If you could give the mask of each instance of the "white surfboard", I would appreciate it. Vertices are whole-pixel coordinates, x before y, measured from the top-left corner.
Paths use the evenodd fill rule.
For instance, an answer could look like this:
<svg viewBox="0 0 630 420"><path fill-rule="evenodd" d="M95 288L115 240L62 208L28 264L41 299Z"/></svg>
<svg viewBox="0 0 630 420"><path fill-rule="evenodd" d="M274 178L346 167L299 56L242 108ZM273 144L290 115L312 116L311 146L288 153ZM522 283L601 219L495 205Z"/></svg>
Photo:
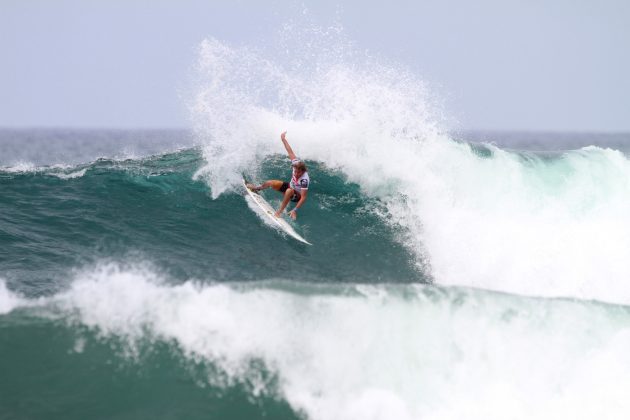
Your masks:
<svg viewBox="0 0 630 420"><path fill-rule="evenodd" d="M284 219L275 216L275 211L267 201L259 194L250 190L246 185L246 181L244 179L243 182L244 186L248 194L256 205L261 209L261 213L270 221L272 225L279 228L293 238L305 244L312 245L296 232L290 224Z"/></svg>

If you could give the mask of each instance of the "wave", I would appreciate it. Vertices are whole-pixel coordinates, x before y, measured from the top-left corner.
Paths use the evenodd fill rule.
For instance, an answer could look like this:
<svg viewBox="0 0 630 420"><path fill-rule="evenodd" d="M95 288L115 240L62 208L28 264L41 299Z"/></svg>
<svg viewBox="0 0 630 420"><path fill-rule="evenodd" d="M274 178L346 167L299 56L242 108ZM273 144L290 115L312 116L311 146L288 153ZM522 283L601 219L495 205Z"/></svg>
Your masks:
<svg viewBox="0 0 630 420"><path fill-rule="evenodd" d="M125 260L148 260L182 280L210 277L221 281L265 279L290 275L303 281L388 282L429 281L428 277L419 270L409 252L395 241L400 229L381 223L377 213L383 209L380 202L362 197L357 185L347 183L340 175L313 162L310 169L317 175L317 193L312 196L295 227L318 246L309 250L269 228L247 205L242 187L213 201L212 191L203 181L193 180L194 174L205 163L198 149L188 149L176 153L118 161L101 159L89 164L60 168L39 167L37 171L0 174L3 196L0 203L0 229L7 234L0 237L0 247L8 264L2 274L7 280L18 279L29 295L48 294L67 285L65 274L68 270L104 259ZM262 177L279 177L287 174L283 160L271 157L263 162ZM268 191L266 197L277 206L280 196Z"/></svg>
<svg viewBox="0 0 630 420"><path fill-rule="evenodd" d="M630 210L630 162L622 152L595 146L551 155L505 150L490 144L474 145L452 140L440 123L440 111L424 82L405 69L367 57L358 59L355 51L339 42L326 50L306 46L290 50L295 56L286 65L280 57L244 47L234 47L210 38L199 47L197 94L191 103L197 137L207 163L195 175L209 184L214 198L237 187L242 171L256 176L265 158L284 153L277 135L286 128L291 145L302 157L338 172L349 182L358 184L364 197L382 202L381 223L403 227L396 240L413 254L415 263L438 284L469 286L534 296L564 296L628 303L630 296L627 280L630 275L630 261L624 256L630 248L630 226L625 216Z"/></svg>
<svg viewBox="0 0 630 420"><path fill-rule="evenodd" d="M628 250L630 246L630 162L624 153L599 146L552 153L534 153L454 140L444 128L441 108L423 81L408 70L356 52L335 27L314 37L286 28L280 52L232 46L210 38L201 44L191 107L197 147L143 157L107 158L134 133L78 152L65 165L60 152L45 167L47 132L39 132L39 142L16 155L38 157L0 169L0 371L13 380L0 384L1 414L41 417L98 403L100 415L113 418L132 411L136 417L189 417L246 418L372 419L621 418L629 411L630 296ZM256 181L287 177L287 162L277 134L286 128L293 148L308 162L313 191L295 226L315 246L305 247L270 229L248 206L240 184L243 176ZM165 139L159 150L168 150L177 133ZM277 206L280 196L268 190L265 196ZM81 132L68 147L85 143ZM24 395L38 395L35 405Z"/></svg>
<svg viewBox="0 0 630 420"><path fill-rule="evenodd" d="M8 260L20 261L23 249L31 249L38 263L30 262L15 274L41 278L99 258L135 258L155 260L184 279L209 276L221 279L261 279L282 276L287 269L307 281L432 281L444 285L462 285L529 295L564 296L623 303L630 302L625 280L630 270L624 251L630 248L630 236L625 216L630 208L630 174L628 158L616 150L591 147L550 155L504 150L492 145L475 145L447 140L411 143L422 151L416 164L423 168L419 175L395 164L388 168L380 157L380 182L354 178L370 175L367 166L356 174L344 166L332 167L307 157L314 180L314 193L296 226L317 245L311 252L298 251L284 237L260 228L262 221L253 217L241 195L240 183L213 200L212 182L200 174L211 169L202 149L192 149L140 159L106 160L75 166L36 167L21 171L6 171L0 177L3 187L3 228L7 233L5 251ZM276 153L260 158L253 179L279 178L287 174L284 160ZM57 250L46 247L52 241L57 242ZM271 201L279 199L272 193L266 194ZM248 268L243 258L255 262ZM334 259L327 250L337 250Z"/></svg>
<svg viewBox="0 0 630 420"><path fill-rule="evenodd" d="M409 70L360 56L342 42L294 49L294 60L270 59L268 52L231 46L211 38L200 45L196 94L191 104L197 148L137 159L100 159L88 164L51 167L24 164L0 170L3 191L0 220L7 261L17 261L3 277L28 279L34 285L46 278L59 279L67 269L106 258L151 260L181 280L210 277L220 280L257 280L294 275L306 281L383 282L433 282L440 285L459 285L534 296L561 296L630 304L629 275L630 228L626 216L630 209L630 161L621 151L595 146L555 153L538 153L503 149L491 144L474 144L453 140L441 126L440 109L425 84ZM315 246L307 252L260 225L240 195L242 175L257 181L288 176L278 133L288 128L290 142L310 166L314 190L295 227ZM34 257L27 262L20 257L26 252ZM33 294L46 292L34 286ZM266 198L278 201L271 191Z"/></svg>
<svg viewBox="0 0 630 420"><path fill-rule="evenodd" d="M66 339L67 357L91 357L90 352L101 352L99 342L118 342L113 348L121 365L152 363L147 355L165 345L173 345L183 362L194 367L187 374L200 386L229 389L241 383L253 399L281 398L296 412L312 419L415 418L591 418L597 415L613 418L630 409L624 394L629 385L630 367L626 355L630 351L629 308L581 301L532 299L471 289L415 285L316 284L284 280L225 284L193 281L178 284L146 266L124 266L108 263L77 273L68 289L46 298L22 299L0 321L4 330L11 331L10 324L26 317L34 317L77 330L76 340ZM20 355L6 354L11 360L20 360Z"/></svg>

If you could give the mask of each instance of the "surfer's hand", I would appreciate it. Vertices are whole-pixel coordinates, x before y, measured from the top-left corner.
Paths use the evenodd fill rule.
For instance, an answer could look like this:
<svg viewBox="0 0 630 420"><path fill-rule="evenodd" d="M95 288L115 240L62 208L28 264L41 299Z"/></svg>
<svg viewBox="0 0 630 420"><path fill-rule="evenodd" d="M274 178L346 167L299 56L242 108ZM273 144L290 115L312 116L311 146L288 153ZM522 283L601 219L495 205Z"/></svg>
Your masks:
<svg viewBox="0 0 630 420"><path fill-rule="evenodd" d="M291 210L289 213L290 217L294 220L296 220L297 216L297 212L295 210Z"/></svg>
<svg viewBox="0 0 630 420"><path fill-rule="evenodd" d="M285 141L286 140L285 135L286 137L286 132L287 131L281 133L281 140Z"/></svg>

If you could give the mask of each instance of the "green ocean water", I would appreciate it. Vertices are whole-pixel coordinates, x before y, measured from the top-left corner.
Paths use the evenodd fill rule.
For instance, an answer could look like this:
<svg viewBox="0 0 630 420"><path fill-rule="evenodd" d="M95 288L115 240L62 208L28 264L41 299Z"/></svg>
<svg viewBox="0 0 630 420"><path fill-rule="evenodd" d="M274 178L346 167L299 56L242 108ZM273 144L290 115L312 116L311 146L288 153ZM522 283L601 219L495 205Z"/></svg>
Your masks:
<svg viewBox="0 0 630 420"><path fill-rule="evenodd" d="M515 132L457 132L445 103L413 70L354 43L340 24L324 27L299 19L280 28L273 39L238 45L211 37L200 42L178 97L189 118L187 130L0 129L0 419L186 419L431 420L628 419L630 412L630 163L629 133ZM273 229L248 206L241 178L259 182L269 178L288 180L291 169L279 134L284 130L296 154L308 164L311 181L308 200L293 225L314 246L306 246ZM281 197L269 190L263 194L275 207ZM152 103L136 115L150 115ZM84 103L96 100L87 89Z"/></svg>
<svg viewBox="0 0 630 420"><path fill-rule="evenodd" d="M362 198L358 186L346 182L340 174L327 171L314 161L310 168L318 193L313 195L297 229L317 245L307 248L265 225L246 204L243 191L238 188L213 201L209 186L202 180L193 180L193 173L204 163L199 149L187 148L179 151L133 159L97 159L90 163L67 166L51 165L0 172L0 246L1 276L8 289L33 302L64 292L77 278L76 272L110 262L127 266L148 265L174 285L193 280L206 284L255 281L282 277L299 282L351 283L404 282L427 281L405 248L394 240L397 228L384 225L372 212L380 203ZM0 384L2 418L295 418L301 416L278 396L253 397L246 381L213 386L207 384L207 375L221 374L210 362L188 361L176 344L161 341L144 343L138 355L129 359L125 345L114 337L103 338L90 328L40 316L26 307L1 317L0 363L3 379ZM283 158L273 156L264 162L261 177L282 177L287 168ZM273 384L275 375L258 365ZM274 205L280 201L273 193L265 193Z"/></svg>
<svg viewBox="0 0 630 420"><path fill-rule="evenodd" d="M372 211L380 206L376 200L363 200L357 185L345 182L339 174L328 173L315 163L310 166L318 193L314 194L297 228L318 246L307 248L268 228L246 205L243 189L237 188L213 201L208 185L201 180L193 181L193 175L203 161L198 150L188 150L136 160L115 161L104 159L66 169L47 169L5 174L1 177L2 189L3 257L8 263L3 274L9 285L16 279L20 285L20 290L31 297L51 293L51 283L66 286L64 276L73 268L107 259L122 260L148 260L175 279L206 278L222 281L293 277L303 280L350 281L416 281L423 276L415 267L408 252L394 240L396 229L382 224ZM261 179L284 177L287 163L279 157L264 161ZM274 205L279 203L280 195L268 190L265 195ZM328 251L332 246L337 250L333 258Z"/></svg>
<svg viewBox="0 0 630 420"><path fill-rule="evenodd" d="M126 357L124 347L118 340L101 339L85 328L71 328L63 323L44 321L21 313L2 320L0 345L3 349L0 364L4 376L0 384L2 418L12 419L37 418L57 419L82 418L119 418L124 419L147 418L288 418L300 418L287 404L273 397L252 397L247 382L212 387L206 384L207 376L215 372L213 365L186 361L177 346L167 343L146 344L139 355L133 358Z"/></svg>
<svg viewBox="0 0 630 420"><path fill-rule="evenodd" d="M313 191L294 225L314 246L305 246L269 227L249 207L238 181L214 195L213 163L203 146L187 143L180 133L97 132L99 141L92 143L94 133L27 132L5 134L0 189L0 419L142 419L147 418L234 419L601 418L624 418L628 412L630 329L629 295L625 279L628 230L622 216L627 208L628 164L624 152L604 147L531 151L514 144L504 146L456 141L422 147L444 164L376 185L344 166L307 158ZM289 169L285 156L267 152L258 164L237 171L251 179L286 178ZM380 168L363 167L384 177L399 170L395 161L382 160ZM264 194L276 206L280 197L270 190ZM507 230L513 241L501 242ZM416 187L426 195L409 195ZM427 183L440 183L434 191ZM563 247L553 245L560 236Z"/></svg>

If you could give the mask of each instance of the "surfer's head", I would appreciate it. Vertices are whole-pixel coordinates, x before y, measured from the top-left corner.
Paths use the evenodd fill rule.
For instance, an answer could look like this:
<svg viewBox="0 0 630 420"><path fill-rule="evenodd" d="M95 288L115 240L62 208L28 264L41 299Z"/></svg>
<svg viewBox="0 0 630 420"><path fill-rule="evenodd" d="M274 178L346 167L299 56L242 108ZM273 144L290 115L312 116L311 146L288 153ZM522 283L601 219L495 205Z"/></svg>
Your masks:
<svg viewBox="0 0 630 420"><path fill-rule="evenodd" d="M296 161L292 166L296 169L297 172L302 173L306 172L307 170L307 168L304 162L300 161Z"/></svg>

